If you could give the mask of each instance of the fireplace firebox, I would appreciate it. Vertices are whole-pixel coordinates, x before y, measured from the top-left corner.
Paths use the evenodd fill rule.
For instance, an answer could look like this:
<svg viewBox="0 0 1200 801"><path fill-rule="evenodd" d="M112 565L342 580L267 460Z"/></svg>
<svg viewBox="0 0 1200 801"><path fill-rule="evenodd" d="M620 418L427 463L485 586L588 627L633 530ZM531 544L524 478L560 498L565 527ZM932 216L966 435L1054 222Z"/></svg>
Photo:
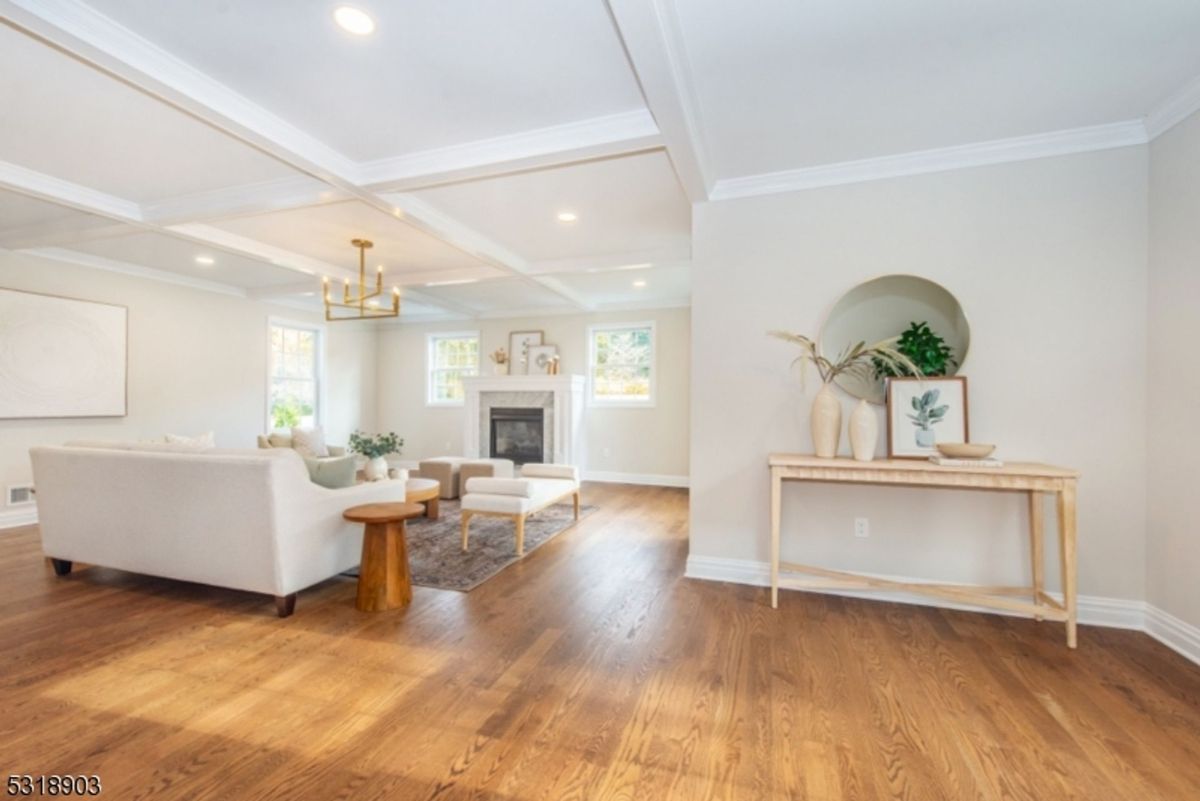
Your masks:
<svg viewBox="0 0 1200 801"><path fill-rule="evenodd" d="M509 459L518 464L544 461L544 408L491 408L490 413L490 457Z"/></svg>

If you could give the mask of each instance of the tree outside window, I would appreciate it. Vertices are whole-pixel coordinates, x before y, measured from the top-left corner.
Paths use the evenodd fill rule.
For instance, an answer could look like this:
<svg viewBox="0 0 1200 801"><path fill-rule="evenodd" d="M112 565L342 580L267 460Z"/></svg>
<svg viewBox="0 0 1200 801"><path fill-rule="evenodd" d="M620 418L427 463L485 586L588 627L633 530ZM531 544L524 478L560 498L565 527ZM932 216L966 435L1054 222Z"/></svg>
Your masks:
<svg viewBox="0 0 1200 801"><path fill-rule="evenodd" d="M315 427L317 418L319 398L319 331L280 324L271 324L270 329L269 381L269 422L273 430L289 429L294 426Z"/></svg>
<svg viewBox="0 0 1200 801"><path fill-rule="evenodd" d="M590 377L592 402L596 404L633 405L652 405L654 398L654 328L651 323L625 326L598 326L590 329Z"/></svg>

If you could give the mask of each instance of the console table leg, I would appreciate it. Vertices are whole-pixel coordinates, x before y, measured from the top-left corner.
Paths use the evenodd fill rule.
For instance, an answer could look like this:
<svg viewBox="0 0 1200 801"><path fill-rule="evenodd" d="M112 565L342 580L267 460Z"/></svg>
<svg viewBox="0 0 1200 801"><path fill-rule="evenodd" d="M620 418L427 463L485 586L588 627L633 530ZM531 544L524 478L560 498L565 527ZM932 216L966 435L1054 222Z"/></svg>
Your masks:
<svg viewBox="0 0 1200 801"><path fill-rule="evenodd" d="M771 473L771 505L770 509L771 527L771 608L778 608L778 598L780 555L781 497L782 480L772 468Z"/></svg>
<svg viewBox="0 0 1200 801"><path fill-rule="evenodd" d="M1041 594L1044 590L1044 493L1037 491L1030 491L1028 495L1031 544L1033 603L1037 605L1041 605ZM1043 621L1042 615L1035 615L1035 620Z"/></svg>
<svg viewBox="0 0 1200 801"><path fill-rule="evenodd" d="M1077 644L1077 586L1076 543L1077 531L1076 488L1074 482L1067 482L1057 495L1057 509L1064 604L1067 614L1066 626L1068 647L1075 648Z"/></svg>

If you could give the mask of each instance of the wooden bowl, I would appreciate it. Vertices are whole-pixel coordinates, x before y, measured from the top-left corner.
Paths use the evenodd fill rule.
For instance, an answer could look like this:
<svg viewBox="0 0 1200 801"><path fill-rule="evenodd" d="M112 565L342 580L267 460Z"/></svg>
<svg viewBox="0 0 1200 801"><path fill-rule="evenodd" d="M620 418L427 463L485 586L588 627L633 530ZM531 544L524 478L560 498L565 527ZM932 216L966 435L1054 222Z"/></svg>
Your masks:
<svg viewBox="0 0 1200 801"><path fill-rule="evenodd" d="M996 446L992 444L964 443L937 443L936 448L941 455L948 458L965 459L982 459L987 457L994 451Z"/></svg>

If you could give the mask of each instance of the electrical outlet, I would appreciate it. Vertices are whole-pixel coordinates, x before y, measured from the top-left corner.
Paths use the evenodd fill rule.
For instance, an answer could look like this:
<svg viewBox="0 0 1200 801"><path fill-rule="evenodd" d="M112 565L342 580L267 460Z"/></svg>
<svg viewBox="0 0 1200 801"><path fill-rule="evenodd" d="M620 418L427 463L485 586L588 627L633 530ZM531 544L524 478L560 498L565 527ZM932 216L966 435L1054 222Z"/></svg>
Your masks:
<svg viewBox="0 0 1200 801"><path fill-rule="evenodd" d="M611 449L608 447L604 447L602 450L602 455L605 457L610 457L611 455Z"/></svg>
<svg viewBox="0 0 1200 801"><path fill-rule="evenodd" d="M870 534L869 529L869 522L867 518L855 518L854 525L854 536L858 538L868 538Z"/></svg>

